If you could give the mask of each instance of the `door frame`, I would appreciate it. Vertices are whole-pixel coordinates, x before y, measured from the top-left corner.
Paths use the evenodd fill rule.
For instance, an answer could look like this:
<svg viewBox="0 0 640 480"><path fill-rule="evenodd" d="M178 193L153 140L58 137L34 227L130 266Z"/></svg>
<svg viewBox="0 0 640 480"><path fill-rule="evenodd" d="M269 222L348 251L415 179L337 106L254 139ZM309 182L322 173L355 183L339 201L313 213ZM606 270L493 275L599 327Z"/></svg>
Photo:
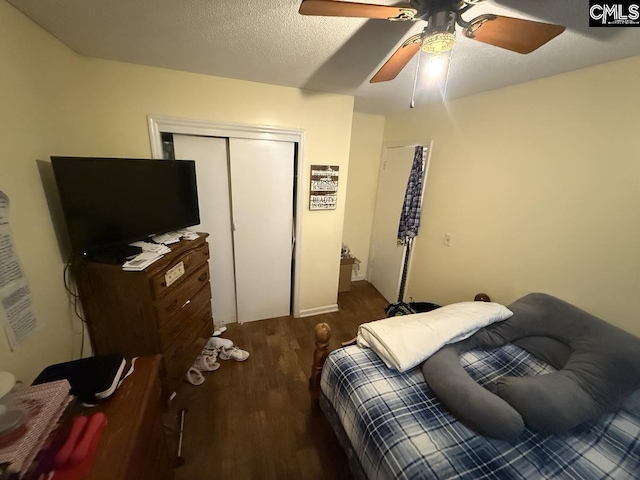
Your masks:
<svg viewBox="0 0 640 480"><path fill-rule="evenodd" d="M161 133L183 134L216 137L253 139L292 142L297 144L297 164L296 175L297 179L296 190L293 247L294 247L292 297L292 314L294 318L300 318L300 306L299 297L300 287L301 243L302 235L303 187L301 183L304 176L304 130L290 128L214 122L205 120L197 120L158 115L147 115L152 157L156 159L163 159L163 154Z"/></svg>
<svg viewBox="0 0 640 480"><path fill-rule="evenodd" d="M380 178L384 169L384 161L387 150L397 148L407 148L420 146L424 147L428 147L428 151L423 180L423 185L420 202L421 206L421 213L426 188L429 168L431 163L431 159L433 150L433 140L422 142L388 142L383 144L379 169L378 184L376 191L376 204L379 191ZM370 282L373 271L372 262L375 253L373 248L374 240L374 230L372 225L370 241L370 248L366 276L366 280ZM409 258L407 262L406 285L409 286L410 277L413 263L413 259L415 248L415 242L418 237L413 240L414 246L409 252ZM397 289L394 297L397 298L400 287L402 272L402 266L398 280ZM407 253L406 244L403 249L402 262L404 263ZM375 211L374 213L374 222L375 220Z"/></svg>

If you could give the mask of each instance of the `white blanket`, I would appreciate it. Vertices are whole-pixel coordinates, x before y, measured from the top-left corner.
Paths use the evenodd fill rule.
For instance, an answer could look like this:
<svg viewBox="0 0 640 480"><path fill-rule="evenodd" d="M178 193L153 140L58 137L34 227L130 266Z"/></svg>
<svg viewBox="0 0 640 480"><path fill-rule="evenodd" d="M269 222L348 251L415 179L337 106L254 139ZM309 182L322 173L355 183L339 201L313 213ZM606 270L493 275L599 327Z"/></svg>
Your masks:
<svg viewBox="0 0 640 480"><path fill-rule="evenodd" d="M451 304L429 312L393 317L363 324L358 329L357 344L362 347L369 347L377 353L387 366L403 372L419 364L445 345L464 340L481 328L496 322L505 320L514 314L508 309L499 303L475 301Z"/></svg>

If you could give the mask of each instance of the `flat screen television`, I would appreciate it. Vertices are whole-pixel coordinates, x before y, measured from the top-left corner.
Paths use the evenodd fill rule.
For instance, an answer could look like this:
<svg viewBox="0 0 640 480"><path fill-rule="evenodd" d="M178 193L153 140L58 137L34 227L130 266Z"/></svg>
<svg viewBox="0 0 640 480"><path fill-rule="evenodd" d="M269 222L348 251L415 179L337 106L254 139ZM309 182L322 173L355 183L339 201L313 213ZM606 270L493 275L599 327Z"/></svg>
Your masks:
<svg viewBox="0 0 640 480"><path fill-rule="evenodd" d="M72 247L74 254L88 254L112 247L122 246L155 234L160 234L200 224L196 179L195 162L190 160L164 160L109 158L55 157L50 157Z"/></svg>

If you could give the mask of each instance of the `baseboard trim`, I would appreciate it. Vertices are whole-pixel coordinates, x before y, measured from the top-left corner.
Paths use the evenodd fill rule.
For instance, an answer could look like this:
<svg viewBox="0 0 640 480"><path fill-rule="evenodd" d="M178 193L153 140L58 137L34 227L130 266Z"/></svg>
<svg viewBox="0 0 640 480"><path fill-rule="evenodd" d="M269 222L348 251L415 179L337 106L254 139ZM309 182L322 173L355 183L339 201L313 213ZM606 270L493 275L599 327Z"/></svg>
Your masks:
<svg viewBox="0 0 640 480"><path fill-rule="evenodd" d="M330 313L339 311L338 304L333 304L314 308L301 310L300 315L301 318Z"/></svg>
<svg viewBox="0 0 640 480"><path fill-rule="evenodd" d="M238 323L237 318L236 316L231 316L224 318L214 317L214 324L222 324L226 325L234 323Z"/></svg>
<svg viewBox="0 0 640 480"><path fill-rule="evenodd" d="M364 275L358 275L353 277L352 280L353 281L361 281L366 280L366 275L362 274Z"/></svg>

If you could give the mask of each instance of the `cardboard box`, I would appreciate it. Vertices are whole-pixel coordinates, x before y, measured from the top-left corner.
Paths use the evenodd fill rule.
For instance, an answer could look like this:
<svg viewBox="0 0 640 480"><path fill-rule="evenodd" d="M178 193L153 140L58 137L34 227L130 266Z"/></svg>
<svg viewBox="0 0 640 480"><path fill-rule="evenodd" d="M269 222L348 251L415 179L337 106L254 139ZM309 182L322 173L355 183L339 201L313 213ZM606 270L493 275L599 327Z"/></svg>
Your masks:
<svg viewBox="0 0 640 480"><path fill-rule="evenodd" d="M353 264L358 261L355 257L351 258L342 258L340 264L340 270L338 291L339 293L349 291L350 289Z"/></svg>

